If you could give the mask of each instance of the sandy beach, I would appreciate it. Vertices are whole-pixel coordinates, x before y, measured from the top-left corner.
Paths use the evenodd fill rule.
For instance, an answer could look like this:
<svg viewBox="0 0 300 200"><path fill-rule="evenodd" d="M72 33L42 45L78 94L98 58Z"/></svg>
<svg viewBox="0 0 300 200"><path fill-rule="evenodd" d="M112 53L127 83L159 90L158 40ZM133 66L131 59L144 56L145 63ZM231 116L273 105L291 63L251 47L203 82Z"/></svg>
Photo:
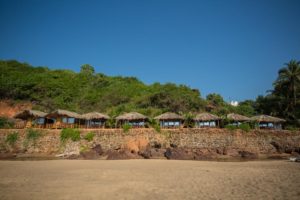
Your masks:
<svg viewBox="0 0 300 200"><path fill-rule="evenodd" d="M46 161L0 161L0 199L21 199L25 200L42 199L300 199L300 164L284 161L265 161L231 162L191 161L149 160L119 160L115 161L93 160L88 161L84 160L50 160Z"/></svg>

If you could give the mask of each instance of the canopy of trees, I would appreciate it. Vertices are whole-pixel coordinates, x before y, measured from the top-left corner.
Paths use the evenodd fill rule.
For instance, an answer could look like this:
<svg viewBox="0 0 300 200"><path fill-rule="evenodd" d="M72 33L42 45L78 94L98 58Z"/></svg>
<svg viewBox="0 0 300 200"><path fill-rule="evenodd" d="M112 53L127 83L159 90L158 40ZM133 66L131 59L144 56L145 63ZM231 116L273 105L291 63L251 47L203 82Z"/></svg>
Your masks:
<svg viewBox="0 0 300 200"><path fill-rule="evenodd" d="M154 116L167 111L183 113L195 113L203 111L208 111L220 115L224 115L230 112L234 112L248 116L259 114L267 114L285 118L292 124L297 125L300 117L299 101L300 85L300 63L292 59L286 66L279 70L278 77L274 84L274 89L267 96L259 96L255 101L249 100L240 103L236 108L225 102L221 95L215 93L207 95L206 99L202 98L199 90L188 87L184 85L178 85L171 83L164 84L156 83L149 85L143 83L134 77L110 77L100 73L96 73L93 67L88 64L82 65L79 74L69 70L51 70L46 67L34 67L27 64L12 60L8 61L0 61L0 99L10 99L18 101L32 101L36 108L46 112L56 109L66 109L82 113L92 111L106 112L112 116L115 116L123 112L136 111L140 112L149 116Z"/></svg>

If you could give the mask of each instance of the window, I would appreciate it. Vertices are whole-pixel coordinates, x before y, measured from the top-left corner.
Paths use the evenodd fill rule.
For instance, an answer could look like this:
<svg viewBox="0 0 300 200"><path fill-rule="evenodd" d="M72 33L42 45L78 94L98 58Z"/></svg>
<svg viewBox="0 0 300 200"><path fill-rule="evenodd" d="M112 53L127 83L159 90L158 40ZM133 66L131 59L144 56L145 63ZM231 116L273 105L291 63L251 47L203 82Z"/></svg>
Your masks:
<svg viewBox="0 0 300 200"><path fill-rule="evenodd" d="M36 124L41 125L45 123L45 118L37 118L35 121Z"/></svg>

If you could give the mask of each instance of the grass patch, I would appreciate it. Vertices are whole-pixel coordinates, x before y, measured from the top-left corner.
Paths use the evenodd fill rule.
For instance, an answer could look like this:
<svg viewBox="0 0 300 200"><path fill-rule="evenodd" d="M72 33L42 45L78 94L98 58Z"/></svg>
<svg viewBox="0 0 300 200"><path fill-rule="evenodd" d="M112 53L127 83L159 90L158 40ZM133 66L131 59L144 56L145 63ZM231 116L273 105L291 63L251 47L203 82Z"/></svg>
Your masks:
<svg viewBox="0 0 300 200"><path fill-rule="evenodd" d="M7 143L11 146L13 146L16 142L19 136L19 133L16 131L15 131L11 133L6 136L6 140L4 141Z"/></svg>
<svg viewBox="0 0 300 200"><path fill-rule="evenodd" d="M80 146L80 153L87 152L89 149L87 146Z"/></svg>
<svg viewBox="0 0 300 200"><path fill-rule="evenodd" d="M125 124L122 126L124 133L128 133L129 131L132 127L131 125L126 123L127 124Z"/></svg>
<svg viewBox="0 0 300 200"><path fill-rule="evenodd" d="M160 133L161 132L161 128L159 124L153 124L152 127L154 128L156 132Z"/></svg>
<svg viewBox="0 0 300 200"><path fill-rule="evenodd" d="M164 137L165 136L166 139L170 139L171 137L171 135L172 133L168 131L161 131L161 133Z"/></svg>
<svg viewBox="0 0 300 200"><path fill-rule="evenodd" d="M84 139L90 142L91 141L92 141L95 135L96 134L92 132L88 132L84 137Z"/></svg>
<svg viewBox="0 0 300 200"><path fill-rule="evenodd" d="M246 132L249 132L251 129L250 125L247 123L243 123L239 126L239 130L240 129Z"/></svg>
<svg viewBox="0 0 300 200"><path fill-rule="evenodd" d="M232 131L238 129L238 127L234 125L229 124L225 126L226 129Z"/></svg>
<svg viewBox="0 0 300 200"><path fill-rule="evenodd" d="M65 128L67 129L63 129L61 132L60 137L61 142L65 143L67 140L71 139L73 141L79 141L80 139L80 131L76 129L69 128Z"/></svg>
<svg viewBox="0 0 300 200"><path fill-rule="evenodd" d="M26 138L29 142L30 141L36 142L36 140L42 136L42 133L40 131L32 129L27 129Z"/></svg>
<svg viewBox="0 0 300 200"><path fill-rule="evenodd" d="M14 127L14 123L11 121L9 121L9 119L5 117L0 117L0 128L13 128Z"/></svg>
<svg viewBox="0 0 300 200"><path fill-rule="evenodd" d="M298 127L289 125L290 126L286 126L285 129L291 131L292 132L296 132L300 129Z"/></svg>

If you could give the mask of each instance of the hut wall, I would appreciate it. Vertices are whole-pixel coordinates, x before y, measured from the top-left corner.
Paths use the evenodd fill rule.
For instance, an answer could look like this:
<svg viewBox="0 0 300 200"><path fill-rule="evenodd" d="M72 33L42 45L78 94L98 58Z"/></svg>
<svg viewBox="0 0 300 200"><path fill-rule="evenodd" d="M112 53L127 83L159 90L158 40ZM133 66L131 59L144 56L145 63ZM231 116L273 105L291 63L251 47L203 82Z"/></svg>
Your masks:
<svg viewBox="0 0 300 200"><path fill-rule="evenodd" d="M134 128L145 127L146 123L145 124L145 120L120 120L117 122L117 126L120 127L125 124L128 124Z"/></svg>
<svg viewBox="0 0 300 200"><path fill-rule="evenodd" d="M85 126L88 128L100 128L105 126L105 124L106 120L100 119L92 119L90 120L85 120Z"/></svg>
<svg viewBox="0 0 300 200"><path fill-rule="evenodd" d="M180 120L160 120L160 126L163 128L177 128L181 127L182 124Z"/></svg>
<svg viewBox="0 0 300 200"><path fill-rule="evenodd" d="M199 128L204 127L217 127L217 121L196 121L195 124L195 126Z"/></svg>

